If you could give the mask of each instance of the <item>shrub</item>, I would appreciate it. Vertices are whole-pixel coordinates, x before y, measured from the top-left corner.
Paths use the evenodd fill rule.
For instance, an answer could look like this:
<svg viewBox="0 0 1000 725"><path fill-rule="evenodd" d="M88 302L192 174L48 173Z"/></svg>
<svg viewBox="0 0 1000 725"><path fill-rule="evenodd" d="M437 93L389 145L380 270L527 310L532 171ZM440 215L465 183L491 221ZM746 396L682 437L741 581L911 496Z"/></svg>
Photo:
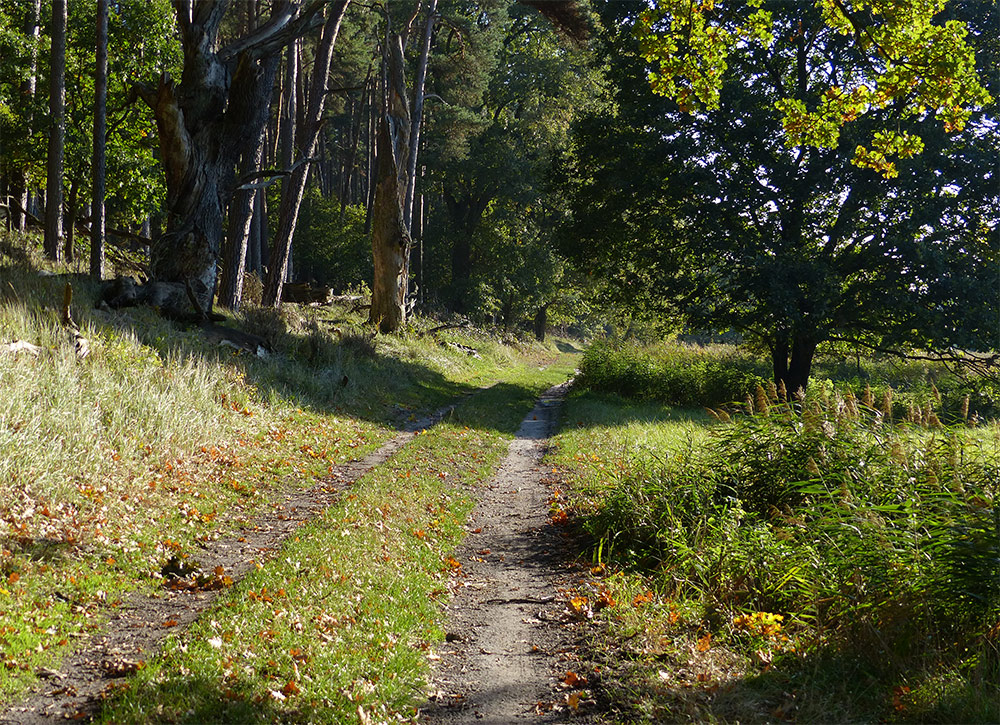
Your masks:
<svg viewBox="0 0 1000 725"><path fill-rule="evenodd" d="M719 406L743 400L767 379L767 372L759 361L733 348L718 346L702 348L673 343L649 347L630 345L615 346L607 342L595 342L586 352L580 368L581 376L577 385L599 392L613 393L626 397L653 400L684 407Z"/></svg>
<svg viewBox="0 0 1000 725"><path fill-rule="evenodd" d="M698 594L710 608L783 612L860 641L895 637L900 648L925 646L927 632L936 633L935 642L967 641L988 629L1000 614L1000 514L996 506L1000 473L995 456L981 451L969 429L891 424L879 411L819 387L794 406L769 397L756 415L739 415L716 429L708 445L663 459L650 452L628 454L586 524L601 556L662 573L665 587L679 594Z"/></svg>

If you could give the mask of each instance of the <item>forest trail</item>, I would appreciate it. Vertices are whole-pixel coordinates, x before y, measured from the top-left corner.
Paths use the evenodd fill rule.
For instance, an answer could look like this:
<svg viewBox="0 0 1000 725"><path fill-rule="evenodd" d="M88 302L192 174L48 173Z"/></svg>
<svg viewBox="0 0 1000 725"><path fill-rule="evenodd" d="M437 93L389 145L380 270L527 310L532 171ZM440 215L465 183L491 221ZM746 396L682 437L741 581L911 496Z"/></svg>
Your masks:
<svg viewBox="0 0 1000 725"><path fill-rule="evenodd" d="M63 661L58 670L47 671L40 687L5 712L0 711L0 725L39 725L45 723L87 720L95 715L102 700L157 651L167 636L189 626L219 598L226 588L165 589L151 594L134 594L112 609L104 627L95 633L81 649ZM198 561L202 572L222 571L235 584L260 562L272 556L299 527L336 503L352 484L372 468L385 462L412 440L415 434L438 423L454 409L459 401L455 401L428 415L407 423L401 431L363 459L343 464L320 483L307 489L296 489L278 498L271 508L237 536L209 542L199 554ZM485 389L469 392L463 398Z"/></svg>
<svg viewBox="0 0 1000 725"><path fill-rule="evenodd" d="M447 641L441 646L432 680L432 697L420 721L428 723L484 723L502 725L517 721L560 722L568 719L577 702L561 685L575 658L574 633L560 589L573 576L562 538L549 519L549 496L541 461L570 382L551 387L523 421L496 476L480 492L469 522L469 535L455 556L462 566L453 583L454 597L448 608ZM573 722L588 722L580 713L573 713Z"/></svg>

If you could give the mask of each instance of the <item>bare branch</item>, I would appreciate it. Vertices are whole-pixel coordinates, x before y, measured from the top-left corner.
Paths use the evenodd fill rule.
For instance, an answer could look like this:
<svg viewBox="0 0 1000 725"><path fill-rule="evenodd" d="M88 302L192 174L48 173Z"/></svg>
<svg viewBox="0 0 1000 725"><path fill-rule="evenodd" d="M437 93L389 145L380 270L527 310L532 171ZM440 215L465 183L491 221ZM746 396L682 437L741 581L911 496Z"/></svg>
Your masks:
<svg viewBox="0 0 1000 725"><path fill-rule="evenodd" d="M326 4L324 0L313 0L298 16L292 17L298 6L287 6L267 23L250 35L231 44L219 52L219 57L226 61L243 52L248 52L252 58L260 58L271 54L323 24L323 20L319 12Z"/></svg>

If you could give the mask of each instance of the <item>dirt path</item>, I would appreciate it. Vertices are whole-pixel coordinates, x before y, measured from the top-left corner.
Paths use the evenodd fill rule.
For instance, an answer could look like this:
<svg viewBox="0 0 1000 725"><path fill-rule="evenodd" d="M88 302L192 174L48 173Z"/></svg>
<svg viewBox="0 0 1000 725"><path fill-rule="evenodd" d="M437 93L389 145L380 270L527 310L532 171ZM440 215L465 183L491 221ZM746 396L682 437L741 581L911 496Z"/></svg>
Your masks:
<svg viewBox="0 0 1000 725"><path fill-rule="evenodd" d="M574 635L560 586L571 574L558 528L549 523L548 491L543 481L542 456L569 382L549 389L522 424L496 477L482 491L469 523L470 533L457 556L464 573L455 580L455 596L450 606L446 641L438 655L432 686L434 693L420 721L428 723L486 723L504 725L520 720L538 722L587 721L564 678L573 668Z"/></svg>
<svg viewBox="0 0 1000 725"><path fill-rule="evenodd" d="M168 635L188 626L219 597L222 590L208 588L164 589L152 595L132 595L110 612L107 623L79 650L65 659L58 670L40 673L45 679L25 700L0 714L0 725L28 725L89 719L96 713L103 695L155 653L161 643ZM454 403L405 426L404 430L363 459L342 465L319 484L308 489L290 492L237 536L208 543L197 555L200 571L208 573L221 572L236 583L260 561L270 558L297 528L337 502L347 488L373 467L386 461L412 439L415 432L436 424L456 407Z"/></svg>

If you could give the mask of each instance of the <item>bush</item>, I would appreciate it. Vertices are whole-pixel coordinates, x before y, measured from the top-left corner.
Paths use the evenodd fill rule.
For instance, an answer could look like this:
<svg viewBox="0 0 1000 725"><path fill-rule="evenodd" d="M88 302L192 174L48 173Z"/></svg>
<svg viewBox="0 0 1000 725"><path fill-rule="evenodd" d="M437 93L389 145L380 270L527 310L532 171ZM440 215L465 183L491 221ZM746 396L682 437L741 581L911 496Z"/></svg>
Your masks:
<svg viewBox="0 0 1000 725"><path fill-rule="evenodd" d="M371 280L373 275L370 240L364 232L365 210L363 206L347 206L341 215L339 200L324 198L317 189L311 189L303 201L295 239L294 260L295 276L300 279L310 279L339 291L343 292L363 281Z"/></svg>
<svg viewBox="0 0 1000 725"><path fill-rule="evenodd" d="M678 344L666 344L650 347L631 345L615 346L607 342L595 342L587 351L581 364L578 385L599 392L615 393L624 397L652 400L683 407L719 406L743 400L768 379L768 372L760 361L733 348L715 346L703 348Z"/></svg>
<svg viewBox="0 0 1000 725"><path fill-rule="evenodd" d="M983 635L1000 615L1000 511L996 508L1000 471L994 456L980 450L969 429L892 425L879 411L819 387L793 407L770 398L767 412L738 416L718 427L708 445L662 459L651 453L628 455L586 523L601 556L662 573L665 587L679 595L697 594L711 608L789 613L822 629L841 631L845 638L896 638L899 648L926 646L926 632L937 633L934 642L950 644Z"/></svg>

